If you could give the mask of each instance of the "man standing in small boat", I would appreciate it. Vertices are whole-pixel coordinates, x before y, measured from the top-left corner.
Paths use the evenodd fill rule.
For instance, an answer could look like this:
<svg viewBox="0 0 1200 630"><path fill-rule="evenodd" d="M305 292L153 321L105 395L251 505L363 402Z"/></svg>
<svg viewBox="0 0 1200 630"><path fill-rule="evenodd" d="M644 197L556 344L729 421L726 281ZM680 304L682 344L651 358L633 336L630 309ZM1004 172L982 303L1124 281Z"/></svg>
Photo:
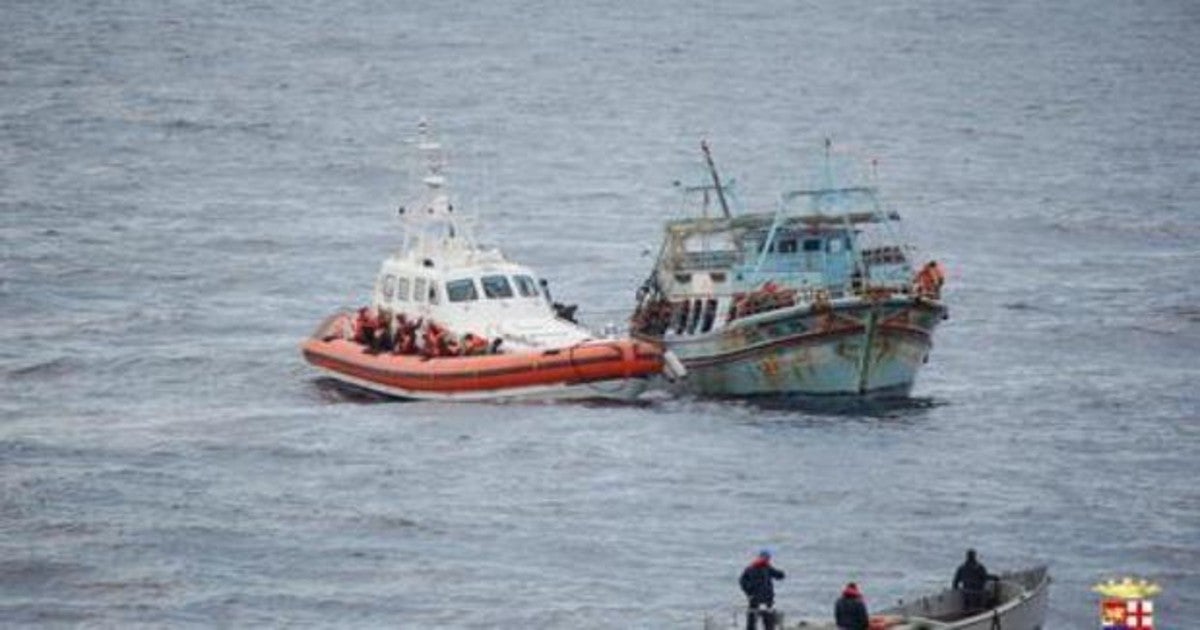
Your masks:
<svg viewBox="0 0 1200 630"><path fill-rule="evenodd" d="M775 619L773 608L774 600L773 580L781 580L785 578L785 574L771 565L771 552L764 548L742 573L739 581L741 588L748 599L746 630L755 630L756 618L761 617L765 630L773 630Z"/></svg>
<svg viewBox="0 0 1200 630"><path fill-rule="evenodd" d="M968 610L979 610L988 607L988 594L986 590L986 585L989 580L998 580L997 576L988 573L986 569L978 560L974 549L967 549L965 562L957 568L952 583L952 588L963 593L964 608Z"/></svg>

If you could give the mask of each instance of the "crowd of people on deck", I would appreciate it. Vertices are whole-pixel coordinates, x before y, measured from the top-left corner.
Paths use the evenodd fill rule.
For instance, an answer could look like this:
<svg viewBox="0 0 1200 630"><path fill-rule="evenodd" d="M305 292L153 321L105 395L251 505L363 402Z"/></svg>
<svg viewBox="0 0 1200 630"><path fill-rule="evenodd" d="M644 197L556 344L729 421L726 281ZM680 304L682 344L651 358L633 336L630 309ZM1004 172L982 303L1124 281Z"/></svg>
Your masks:
<svg viewBox="0 0 1200 630"><path fill-rule="evenodd" d="M729 322L758 313L796 305L800 297L798 290L781 287L771 280L758 289L747 293L735 294L730 303L727 318ZM634 332L654 336L662 336L679 316L682 308L683 320L687 318L687 300L676 305L663 296L643 303L632 316L631 327ZM934 260L927 263L914 275L911 290L917 296L939 300L946 278L944 269L940 262ZM889 287L863 288L860 282L856 282L856 290L870 292L875 298L886 297L897 290ZM815 308L829 307L829 294L824 291L816 291L811 298ZM638 301L642 301L647 290L644 286L639 292Z"/></svg>
<svg viewBox="0 0 1200 630"><path fill-rule="evenodd" d="M421 318L411 319L403 313L391 313L385 310L362 306L352 320L351 340L364 346L367 352L421 356L427 358L499 354L502 338L491 339L469 332L460 336L434 321Z"/></svg>
<svg viewBox="0 0 1200 630"><path fill-rule="evenodd" d="M739 579L739 584L748 601L746 620L746 630L755 630L760 620L764 630L774 630L778 621L777 614L774 610L774 581L785 579L785 573L772 565L772 552L764 548L743 571ZM972 613L979 612L995 605L988 583L1000 579L988 571L978 560L975 550L969 549L963 564L958 567L952 581L952 588L963 595L963 612ZM883 630L898 621L885 616L873 617L869 615L864 596L856 582L848 582L834 605L835 624L839 630Z"/></svg>
<svg viewBox="0 0 1200 630"><path fill-rule="evenodd" d="M795 289L788 289L782 288L773 281L768 281L760 289L744 294L735 296L731 304L730 321L763 312L796 306L798 293Z"/></svg>

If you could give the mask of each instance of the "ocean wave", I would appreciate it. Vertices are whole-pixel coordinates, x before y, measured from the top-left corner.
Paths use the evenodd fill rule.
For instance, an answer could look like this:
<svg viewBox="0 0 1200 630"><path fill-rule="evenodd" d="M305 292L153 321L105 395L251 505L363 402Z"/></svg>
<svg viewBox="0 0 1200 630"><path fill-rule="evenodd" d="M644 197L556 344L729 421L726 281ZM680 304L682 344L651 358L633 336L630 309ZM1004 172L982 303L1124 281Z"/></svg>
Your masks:
<svg viewBox="0 0 1200 630"><path fill-rule="evenodd" d="M1165 309L1164 314L1170 318L1189 323L1200 323L1200 305L1181 305Z"/></svg>
<svg viewBox="0 0 1200 630"><path fill-rule="evenodd" d="M0 621L30 624L38 626L46 624L60 625L85 624L89 622L95 622L100 616L91 612L74 608L75 604L59 601L42 602L7 605L0 604Z"/></svg>
<svg viewBox="0 0 1200 630"><path fill-rule="evenodd" d="M1191 241L1200 236L1200 221L1188 220L1179 213L1156 212L1100 212L1061 212L1049 218L1046 226L1049 230L1063 234L1078 235L1096 235L1103 234L1161 238L1174 241Z"/></svg>
<svg viewBox="0 0 1200 630"><path fill-rule="evenodd" d="M47 360L24 366L11 369L5 372L5 377L11 380L27 380L51 378L61 378L77 373L83 366L82 362L69 357L59 357Z"/></svg>
<svg viewBox="0 0 1200 630"><path fill-rule="evenodd" d="M16 589L29 588L37 590L48 587L61 579L84 574L90 571L92 567L76 563L34 558L26 559L0 559L0 583L5 584L7 589Z"/></svg>
<svg viewBox="0 0 1200 630"><path fill-rule="evenodd" d="M1014 311L1044 311L1046 310L1032 303L1018 300L1020 301L1009 302L1001 304L1001 307L1007 310Z"/></svg>

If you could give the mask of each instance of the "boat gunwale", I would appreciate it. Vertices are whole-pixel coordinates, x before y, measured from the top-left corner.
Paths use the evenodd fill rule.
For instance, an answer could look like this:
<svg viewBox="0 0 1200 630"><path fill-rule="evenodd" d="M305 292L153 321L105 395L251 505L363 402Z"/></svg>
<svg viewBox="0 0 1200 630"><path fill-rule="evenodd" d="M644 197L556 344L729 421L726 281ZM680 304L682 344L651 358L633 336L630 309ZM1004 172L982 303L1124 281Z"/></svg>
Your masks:
<svg viewBox="0 0 1200 630"><path fill-rule="evenodd" d="M381 385L416 391L481 391L500 390L510 387L472 387L461 382L502 378L522 374L549 374L556 371L571 370L576 378L547 377L533 380L529 386L559 383L567 384L597 382L621 378L643 378L662 370L662 352L647 352L644 347L652 342L638 339L595 341L550 351L456 357L424 357L413 355L370 354L358 344L342 339L326 341L313 339L302 344L302 353L310 364L335 373L375 382ZM579 369L614 364L614 374L596 377L580 374ZM577 357L578 350L594 351L608 350L604 355ZM440 368L420 371L403 370L405 364ZM478 367L479 362L499 364L494 367ZM422 387L400 387L403 382L426 386ZM447 387L437 387L439 382L458 383ZM460 369L448 369L451 363L460 363ZM468 360L473 360L474 366L464 365Z"/></svg>

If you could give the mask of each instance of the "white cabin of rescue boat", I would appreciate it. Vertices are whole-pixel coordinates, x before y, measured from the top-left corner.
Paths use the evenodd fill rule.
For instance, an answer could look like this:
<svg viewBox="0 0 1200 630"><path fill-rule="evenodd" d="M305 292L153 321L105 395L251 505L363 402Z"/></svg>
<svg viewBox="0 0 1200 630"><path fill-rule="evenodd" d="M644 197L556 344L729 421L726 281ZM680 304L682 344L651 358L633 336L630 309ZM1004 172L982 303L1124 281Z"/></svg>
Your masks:
<svg viewBox="0 0 1200 630"><path fill-rule="evenodd" d="M399 208L402 236L400 249L382 263L374 288L371 306L390 315L404 314L406 318L433 321L459 335L470 333L492 339L501 338L506 351L571 345L594 338L588 330L556 316L547 283L530 268L508 260L500 250L478 245L469 226L456 211L448 192L441 146L430 139L428 125L423 123L418 147L424 155L428 172L422 180L425 192L415 203Z"/></svg>

